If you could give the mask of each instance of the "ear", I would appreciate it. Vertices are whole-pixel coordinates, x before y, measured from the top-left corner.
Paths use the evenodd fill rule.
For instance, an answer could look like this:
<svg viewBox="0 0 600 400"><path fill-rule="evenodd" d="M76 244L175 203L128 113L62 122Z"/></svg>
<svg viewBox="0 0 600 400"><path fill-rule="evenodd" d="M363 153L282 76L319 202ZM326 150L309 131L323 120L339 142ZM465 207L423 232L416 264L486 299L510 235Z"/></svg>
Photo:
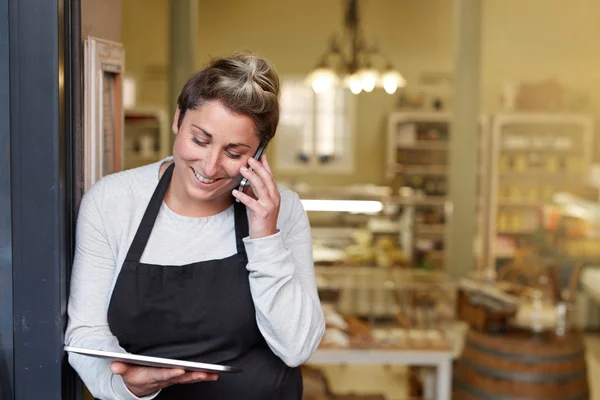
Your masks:
<svg viewBox="0 0 600 400"><path fill-rule="evenodd" d="M180 110L181 109L177 108L175 113L172 125L172 130L174 134L177 134L178 132L178 123L180 115Z"/></svg>

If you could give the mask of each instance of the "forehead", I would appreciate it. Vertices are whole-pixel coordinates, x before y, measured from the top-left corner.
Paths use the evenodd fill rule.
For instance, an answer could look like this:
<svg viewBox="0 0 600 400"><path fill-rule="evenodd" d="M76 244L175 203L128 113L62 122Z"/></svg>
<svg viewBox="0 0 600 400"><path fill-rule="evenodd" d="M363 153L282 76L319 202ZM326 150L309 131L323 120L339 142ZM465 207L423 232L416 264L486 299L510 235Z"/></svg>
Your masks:
<svg viewBox="0 0 600 400"><path fill-rule="evenodd" d="M190 125L194 128L198 128L208 132L215 140L229 141L236 138L236 141L244 140L250 143L258 141L258 137L255 124L251 117L244 114L235 113L230 110L217 101L208 101L195 109L187 111L183 122Z"/></svg>

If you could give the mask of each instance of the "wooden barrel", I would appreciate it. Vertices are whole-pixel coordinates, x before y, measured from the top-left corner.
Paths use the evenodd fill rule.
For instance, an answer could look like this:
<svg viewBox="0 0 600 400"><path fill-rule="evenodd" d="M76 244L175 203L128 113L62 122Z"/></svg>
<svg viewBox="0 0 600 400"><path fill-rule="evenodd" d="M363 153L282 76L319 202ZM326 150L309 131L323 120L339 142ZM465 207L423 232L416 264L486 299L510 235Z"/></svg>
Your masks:
<svg viewBox="0 0 600 400"><path fill-rule="evenodd" d="M563 337L549 336L532 337L524 334L511 334L496 336L470 330L467 336L463 353L456 363L453 386L456 400L536 400L540 399L557 400L587 400L589 391L586 372L585 353L583 338L580 334L574 334Z"/></svg>

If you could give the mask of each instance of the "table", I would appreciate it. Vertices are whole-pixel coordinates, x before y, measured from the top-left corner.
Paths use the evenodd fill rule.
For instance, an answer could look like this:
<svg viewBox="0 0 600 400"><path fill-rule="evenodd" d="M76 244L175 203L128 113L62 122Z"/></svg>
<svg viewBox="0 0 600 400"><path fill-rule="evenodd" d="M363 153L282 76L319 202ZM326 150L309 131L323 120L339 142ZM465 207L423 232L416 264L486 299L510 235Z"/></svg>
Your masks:
<svg viewBox="0 0 600 400"><path fill-rule="evenodd" d="M435 394L433 398L437 400L451 400L451 394L452 364L453 354L452 348L447 351L425 350L401 350L343 349L319 349L313 355L307 363L310 364L378 364L399 365L422 366L431 366L437 369L435 389Z"/></svg>

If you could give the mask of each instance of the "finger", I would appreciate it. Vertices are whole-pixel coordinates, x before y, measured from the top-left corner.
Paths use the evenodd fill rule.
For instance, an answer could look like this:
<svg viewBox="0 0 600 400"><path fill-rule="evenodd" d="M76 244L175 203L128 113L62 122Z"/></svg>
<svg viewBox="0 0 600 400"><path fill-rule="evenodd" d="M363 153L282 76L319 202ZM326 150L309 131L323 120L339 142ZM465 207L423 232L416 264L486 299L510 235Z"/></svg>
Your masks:
<svg viewBox="0 0 600 400"><path fill-rule="evenodd" d="M241 174L248 179L255 195L256 195L259 200L270 197L271 195L262 177L253 171L243 166L240 170Z"/></svg>
<svg viewBox="0 0 600 400"><path fill-rule="evenodd" d="M155 382L169 381L176 378L183 376L187 373L183 368L154 368L157 373L155 377Z"/></svg>
<svg viewBox="0 0 600 400"><path fill-rule="evenodd" d="M176 377L170 380L170 384L190 383L193 382L202 381L206 380L207 376L207 374L203 372L186 372L185 374L178 377Z"/></svg>
<svg viewBox="0 0 600 400"><path fill-rule="evenodd" d="M133 376L124 375L124 379L128 378L132 381L135 381L139 384L146 384L151 383L162 384L178 377L182 376L186 373L184 369L180 368L168 368L146 367L136 367L134 372L134 368L130 368L131 374Z"/></svg>
<svg viewBox="0 0 600 400"><path fill-rule="evenodd" d="M237 190L233 190L232 194L249 209L254 216L260 219L268 218L269 214L273 212L273 211L277 211L273 204L268 200L258 200L251 197L246 194L241 192Z"/></svg>
<svg viewBox="0 0 600 400"><path fill-rule="evenodd" d="M193 383L207 381L214 381L218 379L218 374L211 374L203 372L188 372L184 375L176 378L171 381L172 384L176 384Z"/></svg>
<svg viewBox="0 0 600 400"><path fill-rule="evenodd" d="M128 365L122 362L114 361L116 362L111 363L110 367L110 371L114 374L118 375L122 375L126 373L128 369Z"/></svg>
<svg viewBox="0 0 600 400"><path fill-rule="evenodd" d="M233 196L236 198L252 211L254 212L258 212L262 207L259 203L255 198L251 197L247 194L240 191L236 189L235 188L232 192Z"/></svg>
<svg viewBox="0 0 600 400"><path fill-rule="evenodd" d="M270 175L270 180L272 183L272 198L276 200L278 205L280 201L280 194L278 186L268 162L266 154L264 154L261 159L262 164L269 173Z"/></svg>
<svg viewBox="0 0 600 400"><path fill-rule="evenodd" d="M268 162L266 154L263 154L261 158L261 162L267 171L274 177L274 175L272 171Z"/></svg>
<svg viewBox="0 0 600 400"><path fill-rule="evenodd" d="M207 378L205 379L210 380L217 380L219 377L219 375L215 373L209 373L208 375L207 373Z"/></svg>
<svg viewBox="0 0 600 400"><path fill-rule="evenodd" d="M278 190L273 175L269 169L267 169L263 163L258 161L254 159L250 159L249 164L258 174L261 177L271 196L272 197L278 195ZM263 154L261 161L265 160L264 156Z"/></svg>

